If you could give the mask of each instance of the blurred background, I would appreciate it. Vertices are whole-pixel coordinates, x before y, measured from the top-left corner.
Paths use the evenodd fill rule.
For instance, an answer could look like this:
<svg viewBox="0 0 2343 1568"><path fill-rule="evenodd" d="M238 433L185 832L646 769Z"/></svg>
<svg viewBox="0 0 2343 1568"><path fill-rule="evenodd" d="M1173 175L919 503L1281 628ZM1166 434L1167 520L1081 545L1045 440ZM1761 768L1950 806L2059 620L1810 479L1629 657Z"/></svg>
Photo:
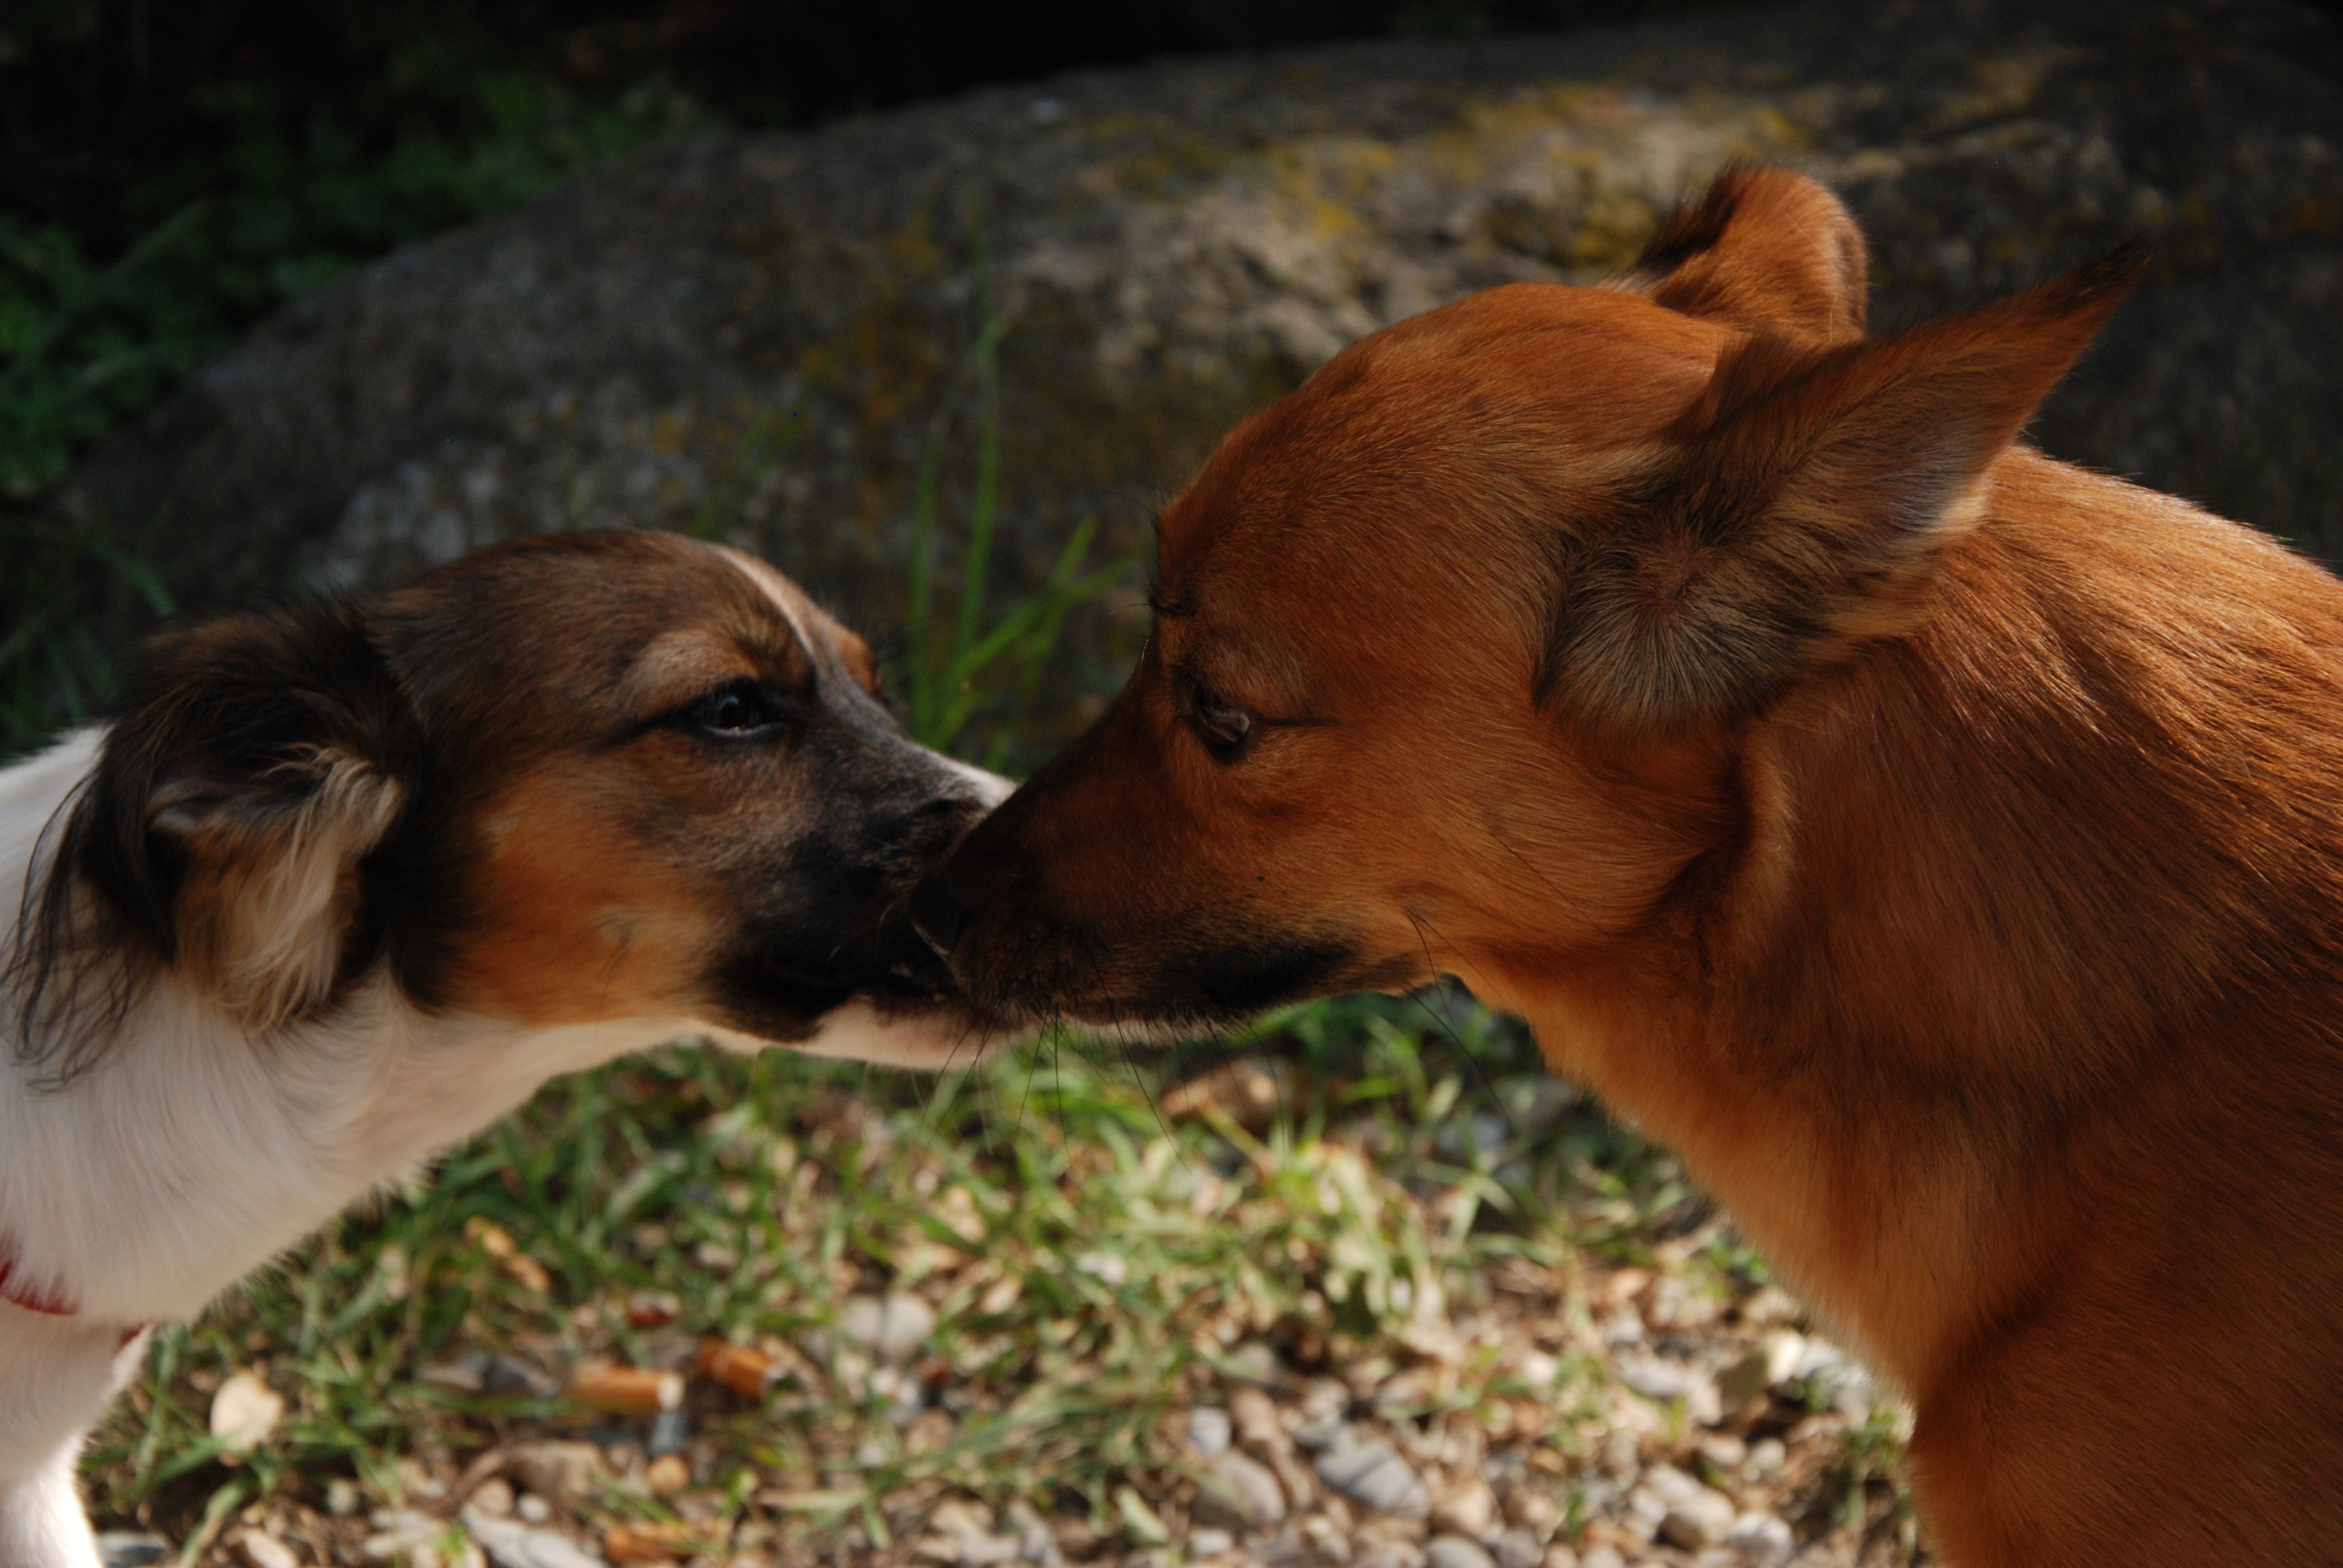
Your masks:
<svg viewBox="0 0 2343 1568"><path fill-rule="evenodd" d="M303 5L226 0L15 0L0 19L0 292L10 373L0 485L20 500L57 479L76 452L112 421L141 408L258 316L390 247L517 205L598 162L697 128L795 128L966 89L1173 54L1370 36L1473 37L1699 9L1703 0L880 0L850 5L744 0L570 0L565 3L341 0ZM117 315L54 339L55 313L128 257L136 286L113 300ZM83 398L30 385L21 361L41 357L55 379L85 383Z"/></svg>
<svg viewBox="0 0 2343 1568"><path fill-rule="evenodd" d="M2316 6L2263 0L2107 6L2079 0L1815 0L1792 6L1644 0L1153 0L1097 5L587 0L560 4L17 0L0 17L0 749L103 709L121 649L158 621L292 592L383 585L508 533L583 524L675 527L759 548L880 636L924 722L1003 765L1029 766L1072 731L1114 684L1141 632L1127 612L1149 516L1229 425L1363 332L1474 288L1517 278L1591 282L1629 257L1670 204L1733 156L1791 161L1837 186L1873 238L1875 320L1887 326L2016 289L2134 236L2156 246L2158 269L2036 426L2048 450L2193 497L2322 554L2339 544L2343 30ZM925 614L935 590L972 565L984 615L1020 633L988 651Z"/></svg>

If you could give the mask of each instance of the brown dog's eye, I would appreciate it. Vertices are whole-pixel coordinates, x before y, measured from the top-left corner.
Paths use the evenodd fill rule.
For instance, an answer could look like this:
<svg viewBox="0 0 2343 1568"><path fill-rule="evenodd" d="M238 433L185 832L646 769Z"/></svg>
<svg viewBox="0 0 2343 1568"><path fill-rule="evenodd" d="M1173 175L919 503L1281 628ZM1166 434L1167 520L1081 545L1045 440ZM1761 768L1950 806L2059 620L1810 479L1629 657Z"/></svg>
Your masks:
<svg viewBox="0 0 2343 1568"><path fill-rule="evenodd" d="M1197 729L1207 744L1218 752L1233 752L1247 738L1252 724L1252 717L1241 709L1200 694L1194 705L1194 719Z"/></svg>

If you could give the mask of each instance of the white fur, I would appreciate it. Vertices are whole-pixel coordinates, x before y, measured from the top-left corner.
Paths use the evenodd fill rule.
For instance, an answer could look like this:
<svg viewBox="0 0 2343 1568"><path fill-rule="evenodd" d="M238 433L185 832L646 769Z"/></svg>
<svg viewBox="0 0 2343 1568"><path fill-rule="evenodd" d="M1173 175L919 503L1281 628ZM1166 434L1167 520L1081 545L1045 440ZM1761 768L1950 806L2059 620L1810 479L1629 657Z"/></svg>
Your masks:
<svg viewBox="0 0 2343 1568"><path fill-rule="evenodd" d="M21 1060L13 995L0 999L0 1241L15 1248L18 1279L53 1285L77 1307L72 1317L47 1316L0 1301L0 1568L91 1568L97 1559L73 1482L81 1440L137 1356L124 1337L157 1320L192 1318L221 1291L380 1184L515 1109L547 1080L677 1038L709 1037L742 1050L767 1044L686 1017L635 1018L534 1031L478 1018L430 1018L409 1006L386 979L370 981L324 1022L297 1022L263 1033L165 971L139 994L112 1044L90 1068L52 1090ZM41 833L94 764L101 733L88 730L0 775L0 943L9 940ZM315 976L301 938L326 925L349 845L378 836L381 797L350 779L342 827L306 826L295 839L309 851L252 940L290 957L297 976ZM909 1066L966 1065L981 1045L932 1019L885 1019L859 1002L832 1014L809 1051ZM255 979L256 1012L281 1018L275 980Z"/></svg>

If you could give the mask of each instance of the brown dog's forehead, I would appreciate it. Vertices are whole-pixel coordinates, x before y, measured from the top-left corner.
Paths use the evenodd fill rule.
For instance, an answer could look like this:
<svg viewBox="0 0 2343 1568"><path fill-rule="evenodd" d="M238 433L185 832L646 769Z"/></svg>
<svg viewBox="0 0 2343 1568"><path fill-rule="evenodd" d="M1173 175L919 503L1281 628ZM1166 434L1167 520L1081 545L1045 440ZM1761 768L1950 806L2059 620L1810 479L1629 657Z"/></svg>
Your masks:
<svg viewBox="0 0 2343 1568"><path fill-rule="evenodd" d="M1522 284L1486 292L1397 325L1350 347L1292 394L1233 430L1159 519L1156 600L1167 658L1220 658L1272 674L1298 668L1298 644L1332 637L1346 646L1369 648L1403 635L1403 600L1435 616L1467 579L1485 603L1486 573L1537 528L1564 527L1584 515L1700 393L1731 333L1621 292Z"/></svg>
<svg viewBox="0 0 2343 1568"><path fill-rule="evenodd" d="M1654 440L1699 394L1730 332L1614 290L1525 284L1490 290L1403 322L1349 347L1292 394L1234 429L1161 516L1158 530L1160 597L1173 612L1211 610L1231 578L1312 582L1357 562L1362 543L1387 547L1395 532L1416 547L1489 509L1566 508L1573 490L1599 486L1626 455ZM1273 575L1244 569L1264 553L1288 563Z"/></svg>

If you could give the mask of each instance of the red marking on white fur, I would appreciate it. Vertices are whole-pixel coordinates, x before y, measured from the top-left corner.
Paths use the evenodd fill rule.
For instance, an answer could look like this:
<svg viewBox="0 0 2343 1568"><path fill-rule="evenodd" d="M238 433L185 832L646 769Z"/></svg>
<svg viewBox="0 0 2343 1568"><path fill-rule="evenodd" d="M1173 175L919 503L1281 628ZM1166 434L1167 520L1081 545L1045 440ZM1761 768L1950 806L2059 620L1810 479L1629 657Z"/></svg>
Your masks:
<svg viewBox="0 0 2343 1568"><path fill-rule="evenodd" d="M67 1317L77 1314L78 1308L61 1285L38 1283L17 1277L18 1260L14 1243L0 1237L0 1300L35 1312L52 1316Z"/></svg>

